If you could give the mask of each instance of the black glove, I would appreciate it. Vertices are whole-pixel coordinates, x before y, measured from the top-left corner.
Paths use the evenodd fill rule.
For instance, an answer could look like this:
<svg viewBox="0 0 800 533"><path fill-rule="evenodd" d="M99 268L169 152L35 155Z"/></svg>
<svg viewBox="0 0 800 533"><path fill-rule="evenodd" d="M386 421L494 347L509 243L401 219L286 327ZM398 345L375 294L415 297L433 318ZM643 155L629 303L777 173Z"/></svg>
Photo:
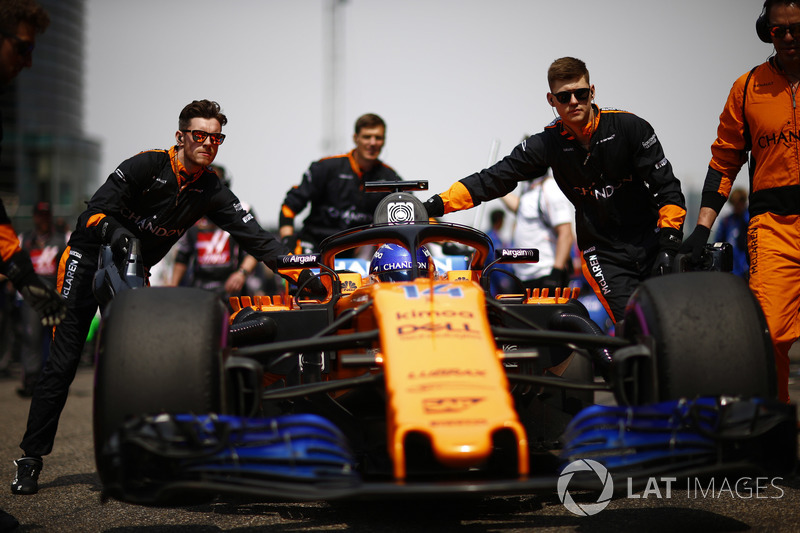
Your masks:
<svg viewBox="0 0 800 533"><path fill-rule="evenodd" d="M131 242L135 237L130 231L123 227L119 227L113 232L109 243L114 254L120 257L127 257L130 251L130 246Z"/></svg>
<svg viewBox="0 0 800 533"><path fill-rule="evenodd" d="M27 303L40 315L43 326L54 326L59 324L66 315L66 304L64 300L54 289L50 287L35 273L30 258L27 253L20 251L13 255L8 261L6 274Z"/></svg>
<svg viewBox="0 0 800 533"><path fill-rule="evenodd" d="M436 218L440 217L444 215L444 205L442 200L439 195L434 195L427 200L424 204L427 214L429 218Z"/></svg>
<svg viewBox="0 0 800 533"><path fill-rule="evenodd" d="M297 282L298 288L302 288L298 295L300 297L304 297L322 300L326 298L327 294L327 290L319 278L315 276L313 272L309 269L303 269L298 276ZM307 284L305 282L310 279Z"/></svg>
<svg viewBox="0 0 800 533"><path fill-rule="evenodd" d="M674 258L680 248L682 239L682 232L673 228L664 227L659 230L659 249L653 264L652 275L663 275L673 272L673 266Z"/></svg>
<svg viewBox="0 0 800 533"><path fill-rule="evenodd" d="M294 254L297 247L297 239L295 235L291 234L281 238L281 242L285 248L285 253L286 255L290 254Z"/></svg>
<svg viewBox="0 0 800 533"><path fill-rule="evenodd" d="M109 244L115 256L122 257L126 257L130 251L130 241L136 237L131 232L110 216L106 216L101 223L101 239L104 244Z"/></svg>
<svg viewBox="0 0 800 533"><path fill-rule="evenodd" d="M568 287L569 277L567 270L563 269L553 268L549 274L541 279L542 287L551 289Z"/></svg>
<svg viewBox="0 0 800 533"><path fill-rule="evenodd" d="M679 253L691 254L690 262L695 265L700 264L704 250L710 235L710 228L701 225L697 225L692 233L683 243L680 247Z"/></svg>

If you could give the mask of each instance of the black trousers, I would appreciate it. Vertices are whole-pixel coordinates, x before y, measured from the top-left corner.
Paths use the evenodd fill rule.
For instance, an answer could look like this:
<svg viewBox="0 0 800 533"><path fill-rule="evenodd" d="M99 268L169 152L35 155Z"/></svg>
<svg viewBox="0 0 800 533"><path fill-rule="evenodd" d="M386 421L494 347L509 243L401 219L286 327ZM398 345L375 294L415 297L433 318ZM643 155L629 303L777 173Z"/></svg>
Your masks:
<svg viewBox="0 0 800 533"><path fill-rule="evenodd" d="M67 304L66 318L55 328L49 356L38 379L30 405L26 431L20 446L26 456L41 456L49 454L52 450L61 413L65 405L70 386L75 376L90 327L99 306L92 292L93 275L97 270L97 252L67 248L61 259L59 269L59 289Z"/></svg>
<svg viewBox="0 0 800 533"><path fill-rule="evenodd" d="M658 250L657 241L654 239L645 246L621 245L617 248L606 248L592 247L582 252L582 270L585 278L612 319L616 323L623 319L625 306L638 285L645 279L651 276L653 264L656 258Z"/></svg>

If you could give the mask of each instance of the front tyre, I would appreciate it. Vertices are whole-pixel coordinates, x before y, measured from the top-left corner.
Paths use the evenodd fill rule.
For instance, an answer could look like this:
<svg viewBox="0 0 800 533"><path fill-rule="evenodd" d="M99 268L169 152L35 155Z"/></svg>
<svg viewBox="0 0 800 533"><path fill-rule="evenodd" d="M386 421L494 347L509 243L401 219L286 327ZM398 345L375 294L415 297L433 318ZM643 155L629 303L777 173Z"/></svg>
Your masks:
<svg viewBox="0 0 800 533"><path fill-rule="evenodd" d="M224 394L222 350L227 326L227 311L214 293L200 289L159 287L129 290L119 293L107 308L101 325L96 365L93 418L95 453L99 474L103 480L102 450L109 437L130 416L163 413L190 413L203 414L222 411Z"/></svg>
<svg viewBox="0 0 800 533"><path fill-rule="evenodd" d="M630 299L625 311L624 337L650 345L654 352L652 364L642 363L635 378L637 393L627 398L634 404L707 396L725 395L776 398L776 382L773 350L763 313L744 280L731 274L716 272L692 272L669 275L648 279L639 286Z"/></svg>

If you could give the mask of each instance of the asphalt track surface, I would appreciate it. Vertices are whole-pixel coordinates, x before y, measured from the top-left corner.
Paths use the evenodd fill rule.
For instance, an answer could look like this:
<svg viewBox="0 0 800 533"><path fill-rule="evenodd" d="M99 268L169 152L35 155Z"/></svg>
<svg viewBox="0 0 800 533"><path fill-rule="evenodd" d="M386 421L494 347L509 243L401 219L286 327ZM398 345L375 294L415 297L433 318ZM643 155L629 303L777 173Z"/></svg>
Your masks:
<svg viewBox="0 0 800 533"><path fill-rule="evenodd" d="M101 487L95 470L92 445L91 412L93 369L82 366L73 385L60 425L53 454L46 456L38 494L30 496L12 496L9 485L14 473L13 459L20 455L18 444L24 429L29 401L18 397L15 390L20 384L17 376L0 378L0 481L0 508L14 515L21 524L19 532L162 532L173 533L233 531L238 532L270 531L280 533L302 531L392 532L416 531L513 532L641 532L800 531L800 477L793 475L778 480L757 496L718 490L712 495L674 486L668 499L664 488L640 498L617 497L595 516L581 517L568 512L555 493L516 497L497 497L480 500L444 502L433 499L412 502L312 503L263 502L239 498L219 498L206 505L175 508L157 508L132 505L113 500L101 502ZM791 390L794 398L800 398L800 368L793 364Z"/></svg>

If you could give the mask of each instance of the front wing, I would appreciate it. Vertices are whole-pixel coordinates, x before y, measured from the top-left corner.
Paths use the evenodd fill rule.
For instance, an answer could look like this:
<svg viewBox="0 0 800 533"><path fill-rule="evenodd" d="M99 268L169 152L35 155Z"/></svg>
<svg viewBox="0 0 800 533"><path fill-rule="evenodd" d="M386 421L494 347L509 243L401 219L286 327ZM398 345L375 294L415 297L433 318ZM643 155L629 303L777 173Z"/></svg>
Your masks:
<svg viewBox="0 0 800 533"><path fill-rule="evenodd" d="M263 420L229 416L162 415L133 418L112 436L101 453L105 469L103 496L143 505L183 504L211 498L216 495L243 495L271 500L313 500L414 498L432 495L456 497L523 494L555 491L561 470L574 460L591 459L603 464L615 480L615 488L642 487L650 477L667 475L678 478L787 473L796 468L797 419L795 406L757 400L707 398L628 408L592 406L577 415L565 434L567 440L559 459L554 454L531 462L544 466L527 476L475 478L467 471L400 481L364 478L358 471L358 462L340 430L323 418L315 415L288 415ZM571 489L598 489L598 478L576 476L569 481Z"/></svg>

